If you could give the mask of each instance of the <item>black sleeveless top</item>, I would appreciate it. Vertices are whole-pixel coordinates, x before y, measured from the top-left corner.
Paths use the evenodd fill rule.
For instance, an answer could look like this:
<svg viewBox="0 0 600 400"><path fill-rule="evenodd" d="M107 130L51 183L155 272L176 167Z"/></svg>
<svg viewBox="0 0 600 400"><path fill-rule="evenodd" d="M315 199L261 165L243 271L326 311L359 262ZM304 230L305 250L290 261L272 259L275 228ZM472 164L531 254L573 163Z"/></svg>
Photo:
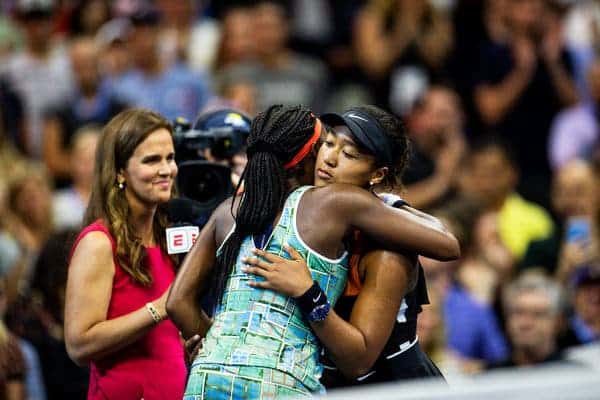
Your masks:
<svg viewBox="0 0 600 400"><path fill-rule="evenodd" d="M342 387L374 382L368 377L377 375L377 382L388 382L403 379L403 376L396 376L395 372L401 369L391 366L395 363L400 362L401 357L396 357L416 344L417 317L422 310L422 305L429 304L426 282L423 268L418 261L418 275L416 287L406 295L403 299L390 336L381 353L368 373L355 379L348 379L340 372L332 361L328 357L325 349L320 359L324 367L321 382L328 388ZM351 312L357 297L353 296L343 296L338 301L334 311L347 322L350 318Z"/></svg>

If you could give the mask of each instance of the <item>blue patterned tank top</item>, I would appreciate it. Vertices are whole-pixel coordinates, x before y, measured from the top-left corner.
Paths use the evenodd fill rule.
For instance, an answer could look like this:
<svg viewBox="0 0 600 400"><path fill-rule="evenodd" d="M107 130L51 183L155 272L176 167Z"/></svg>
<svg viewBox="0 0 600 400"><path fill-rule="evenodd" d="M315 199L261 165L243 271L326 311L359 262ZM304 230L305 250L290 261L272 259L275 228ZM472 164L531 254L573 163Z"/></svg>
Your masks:
<svg viewBox="0 0 600 400"><path fill-rule="evenodd" d="M308 324L303 318L294 299L270 290L250 287L248 281L262 278L242 272L242 257L251 256L255 245L252 237L247 237L243 241L235 266L228 279L222 301L217 308L212 325L208 332L201 351L194 362L194 366L201 364L218 364L230 366L252 366L274 369L290 375L312 391L324 390L319 381L323 368L319 361L320 343ZM296 217L297 208L302 195L312 187L306 186L297 189L288 196L279 220L266 244L265 250L290 259L282 247L286 243L299 251L307 262L314 280L318 282L333 306L344 290L348 269L348 253L335 260L323 256L310 249L303 241L297 230Z"/></svg>

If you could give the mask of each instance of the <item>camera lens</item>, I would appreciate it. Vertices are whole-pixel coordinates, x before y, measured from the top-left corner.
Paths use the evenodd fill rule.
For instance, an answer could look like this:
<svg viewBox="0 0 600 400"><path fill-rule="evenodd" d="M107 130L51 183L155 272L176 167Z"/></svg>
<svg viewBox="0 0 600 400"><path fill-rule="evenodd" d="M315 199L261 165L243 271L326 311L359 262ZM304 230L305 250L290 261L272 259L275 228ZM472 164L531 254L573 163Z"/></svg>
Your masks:
<svg viewBox="0 0 600 400"><path fill-rule="evenodd" d="M216 164L204 161L187 161L179 165L178 182L178 187L182 195L195 200L207 211L211 211L233 193L233 186L231 182L231 170L228 166Z"/></svg>

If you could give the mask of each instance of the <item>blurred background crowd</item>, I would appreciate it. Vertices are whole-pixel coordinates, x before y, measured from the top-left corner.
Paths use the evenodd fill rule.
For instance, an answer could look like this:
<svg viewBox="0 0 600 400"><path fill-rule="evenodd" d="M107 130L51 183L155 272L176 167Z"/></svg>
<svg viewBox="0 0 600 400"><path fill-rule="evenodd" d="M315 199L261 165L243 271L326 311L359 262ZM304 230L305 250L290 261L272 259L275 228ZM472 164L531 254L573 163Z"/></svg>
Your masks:
<svg viewBox="0 0 600 400"><path fill-rule="evenodd" d="M181 116L191 120L202 110L233 106L253 115L272 103L305 104L319 113L372 102L404 118L414 149L403 194L410 203L443 219L461 241L462 259L445 263L423 259L432 303L419 317L420 343L448 377L479 373L490 368L538 364L564 359L566 349L600 340L600 329L600 0L300 0L280 1L102 0L1 0L0 19L0 390L11 382L23 382L31 399L85 398L88 372L75 366L66 355L63 337L63 310L69 240L79 228L89 194L96 141L104 123L127 106L147 107L171 119Z"/></svg>

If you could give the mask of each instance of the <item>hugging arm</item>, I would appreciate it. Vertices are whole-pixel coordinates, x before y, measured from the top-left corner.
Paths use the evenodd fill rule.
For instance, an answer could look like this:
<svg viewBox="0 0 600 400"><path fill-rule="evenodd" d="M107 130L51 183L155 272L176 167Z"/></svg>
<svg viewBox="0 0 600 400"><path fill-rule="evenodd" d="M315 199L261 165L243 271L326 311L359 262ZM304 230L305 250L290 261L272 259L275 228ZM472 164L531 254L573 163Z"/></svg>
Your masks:
<svg viewBox="0 0 600 400"><path fill-rule="evenodd" d="M427 221L431 226L441 230L445 232L446 229L442 222L437 218L431 215L421 211L408 205L405 205L399 208L419 218L424 221Z"/></svg>
<svg viewBox="0 0 600 400"><path fill-rule="evenodd" d="M387 251L375 250L363 256L360 262L366 271L362 289L353 307L349 322L343 319L332 309L324 321L310 323L312 329L329 352L332 359L344 375L350 378L355 378L365 374L372 367L390 336L402 298L408 290L415 263L403 255ZM301 296L313 284L309 270L301 256L295 249L287 247L286 251L291 255L292 261L257 249L255 253L263 259L252 257L246 261L250 265L245 271L264 277L266 281L253 281L252 286L274 290L293 297Z"/></svg>
<svg viewBox="0 0 600 400"><path fill-rule="evenodd" d="M200 307L198 300L198 294L208 280L216 259L215 254L216 248L215 239L216 211L204 227L192 248L185 258L179 270L167 299L166 308L167 313L186 339L196 334L204 336L210 325L210 319Z"/></svg>
<svg viewBox="0 0 600 400"><path fill-rule="evenodd" d="M360 264L367 263L366 272L362 288L353 307L349 321L345 321L335 313L330 313L324 321L311 323L312 328L327 349L332 360L343 374L349 378L357 378L367 373L376 361L391 334L402 299L408 290L411 270L415 266L408 258L396 253L379 250L375 250L363 256Z"/></svg>
<svg viewBox="0 0 600 400"><path fill-rule="evenodd" d="M413 211L415 209L399 209L387 206L376 197L362 189L347 185L335 184L327 187L329 191L323 198L323 212L332 214L342 224L346 223L364 232L379 244L382 248L402 253L414 253L442 261L454 260L460 256L460 249L457 239L438 221L429 216L426 218Z"/></svg>

